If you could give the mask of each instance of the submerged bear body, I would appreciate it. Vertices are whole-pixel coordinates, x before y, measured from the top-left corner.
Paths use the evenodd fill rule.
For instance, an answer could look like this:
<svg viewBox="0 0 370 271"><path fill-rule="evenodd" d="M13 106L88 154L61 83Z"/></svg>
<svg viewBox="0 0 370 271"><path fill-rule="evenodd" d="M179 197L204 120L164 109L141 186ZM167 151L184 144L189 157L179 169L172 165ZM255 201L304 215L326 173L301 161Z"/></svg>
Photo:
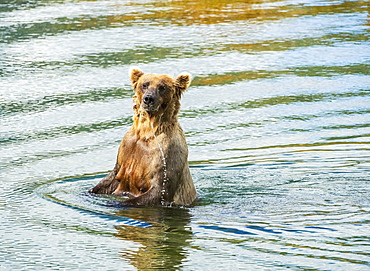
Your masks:
<svg viewBox="0 0 370 271"><path fill-rule="evenodd" d="M178 122L177 116L179 111L181 95L190 84L190 75L181 73L175 80L167 75L144 74L140 69L131 69L130 78L134 88L134 122L131 128L125 135L119 147L116 164L113 170L94 187L89 192L100 194L112 194L120 195L130 198L123 202L128 205L191 205L196 198L196 192L188 165L188 150L184 134Z"/></svg>

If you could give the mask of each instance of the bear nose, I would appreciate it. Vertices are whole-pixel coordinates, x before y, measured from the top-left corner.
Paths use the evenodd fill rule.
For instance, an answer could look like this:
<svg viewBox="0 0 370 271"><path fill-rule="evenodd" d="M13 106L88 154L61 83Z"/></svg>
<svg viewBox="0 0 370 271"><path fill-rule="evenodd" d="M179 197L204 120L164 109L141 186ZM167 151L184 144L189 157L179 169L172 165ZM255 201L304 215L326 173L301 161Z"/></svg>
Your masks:
<svg viewBox="0 0 370 271"><path fill-rule="evenodd" d="M148 105L153 103L154 101L154 96L149 94L146 94L144 97L144 103Z"/></svg>

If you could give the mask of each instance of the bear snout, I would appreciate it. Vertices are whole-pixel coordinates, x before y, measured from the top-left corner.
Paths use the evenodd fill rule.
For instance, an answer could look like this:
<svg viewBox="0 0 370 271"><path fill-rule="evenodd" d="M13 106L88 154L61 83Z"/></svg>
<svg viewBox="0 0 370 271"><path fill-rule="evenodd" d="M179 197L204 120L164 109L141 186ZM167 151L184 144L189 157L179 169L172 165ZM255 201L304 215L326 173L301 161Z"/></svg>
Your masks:
<svg viewBox="0 0 370 271"><path fill-rule="evenodd" d="M150 94L146 94L143 99L143 102L147 105L152 105L154 102L154 96Z"/></svg>
<svg viewBox="0 0 370 271"><path fill-rule="evenodd" d="M152 112L157 111L160 105L159 104L160 102L158 98L153 94L147 93L147 95L146 93L142 99L142 103L141 107L148 112Z"/></svg>

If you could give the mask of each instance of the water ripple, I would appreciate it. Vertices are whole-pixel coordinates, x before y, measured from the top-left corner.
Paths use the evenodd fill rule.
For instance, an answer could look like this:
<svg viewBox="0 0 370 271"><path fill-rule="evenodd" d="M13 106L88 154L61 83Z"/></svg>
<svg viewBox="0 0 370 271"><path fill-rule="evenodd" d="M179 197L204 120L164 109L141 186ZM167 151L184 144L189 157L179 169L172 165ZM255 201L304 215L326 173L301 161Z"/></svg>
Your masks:
<svg viewBox="0 0 370 271"><path fill-rule="evenodd" d="M0 148L0 211L0 231L4 233L0 251L4 270L55 270L59 269L88 270L114 270L221 270L365 270L369 269L370 200L369 196L370 88L369 1L301 1L297 0L267 1L156 1L139 0L131 1L61 1L5 0L0 5ZM146 72L176 75L184 71L192 73L192 85L184 94L179 118L188 142L190 168L200 199L193 208L122 208L119 196L86 194L113 166L120 140L132 123L132 88L127 72L130 65L138 65Z"/></svg>

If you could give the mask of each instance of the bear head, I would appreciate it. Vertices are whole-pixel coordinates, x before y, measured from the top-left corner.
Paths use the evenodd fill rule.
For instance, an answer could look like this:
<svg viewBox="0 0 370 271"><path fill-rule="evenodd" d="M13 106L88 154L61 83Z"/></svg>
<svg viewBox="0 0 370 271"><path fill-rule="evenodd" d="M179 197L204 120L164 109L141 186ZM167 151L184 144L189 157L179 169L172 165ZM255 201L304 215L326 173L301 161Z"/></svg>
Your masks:
<svg viewBox="0 0 370 271"><path fill-rule="evenodd" d="M130 79L135 91L134 102L134 110L137 115L140 115L140 113L145 112L151 117L167 115L177 115L180 107L180 101L182 93L189 87L191 79L190 74L186 73L182 73L175 78L173 78L167 75L151 74L146 74L137 68L132 68L129 73Z"/></svg>

